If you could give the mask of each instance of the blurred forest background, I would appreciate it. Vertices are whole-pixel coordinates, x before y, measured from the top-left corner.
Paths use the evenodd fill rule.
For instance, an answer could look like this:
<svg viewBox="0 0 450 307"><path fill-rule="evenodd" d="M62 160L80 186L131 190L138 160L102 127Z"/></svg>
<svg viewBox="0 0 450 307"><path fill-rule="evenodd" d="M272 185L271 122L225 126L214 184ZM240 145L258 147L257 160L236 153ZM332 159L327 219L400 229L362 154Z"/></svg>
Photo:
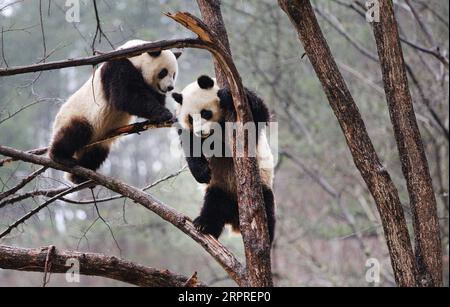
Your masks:
<svg viewBox="0 0 450 307"><path fill-rule="evenodd" d="M277 207L277 231L273 251L274 282L279 286L369 286L365 279L367 258L377 258L382 265L381 286L394 286L388 254L375 204L355 167L341 131L314 72L298 41L295 31L274 0L223 0L222 8L235 61L246 85L264 98L279 123L279 156L276 170L275 191ZM197 270L202 281L213 286L234 286L217 263L193 241L155 215L130 201L122 199L99 204L102 222L92 204L72 204L57 202L21 226L0 243L23 247L36 247L54 245L58 248L97 252L117 256L149 266L168 269L189 276ZM351 0L318 0L313 2L324 33L363 116L376 149L397 185L411 228L407 193L385 99L379 64L374 60L376 49L371 27L358 12L350 7ZM68 23L65 19L65 0L42 0L41 9L37 0L0 0L0 50L2 67L37 63L47 54L46 61L80 57L92 55L92 41L97 25L91 1L81 1L80 23ZM0 144L24 150L48 146L52 121L59 107L92 74L92 68L83 67L0 78ZM436 192L443 239L445 283L448 287L448 234L449 230L448 171L449 73L435 57L403 44L405 58L415 79L411 88ZM179 1L103 0L98 2L103 29L115 48L130 39L157 40L187 37L193 35L161 14L165 12L188 11L200 17L195 0ZM179 143L174 129L160 129L122 138L100 171L136 186L141 187L178 172L184 165L183 157L173 154L172 146ZM402 36L409 41L431 49L438 45L441 51L449 50L449 2L445 0L411 0L432 35L432 41L421 32L409 7L401 0L394 2ZM199 213L203 194L187 170L181 173L154 186L150 192L162 201L193 218ZM176 89L180 90L201 74L214 74L213 63L208 52L188 49L180 59L180 73ZM0 270L0 286L33 286L42 284L42 274ZM16 163L0 168L0 192L11 187L30 172L31 166L25 163ZM0 227L1 231L38 204L40 198L0 208ZM47 171L36 180L34 188L49 189L66 184L58 171ZM242 259L243 255L241 237L227 232L220 240ZM81 286L120 286L121 282L81 276ZM63 276L52 275L49 286L69 286ZM111 51L110 44L104 39L96 42L95 50ZM89 193L84 192L70 197L77 200L91 199ZM96 188L99 198L111 195L107 190ZM40 9L45 36L45 47L42 38Z"/></svg>

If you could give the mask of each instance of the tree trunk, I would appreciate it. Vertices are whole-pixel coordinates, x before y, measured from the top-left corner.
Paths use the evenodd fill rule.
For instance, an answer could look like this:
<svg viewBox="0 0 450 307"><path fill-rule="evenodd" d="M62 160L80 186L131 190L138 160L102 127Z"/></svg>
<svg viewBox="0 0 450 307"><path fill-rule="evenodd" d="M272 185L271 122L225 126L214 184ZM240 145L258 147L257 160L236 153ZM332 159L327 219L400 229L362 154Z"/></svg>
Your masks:
<svg viewBox="0 0 450 307"><path fill-rule="evenodd" d="M442 257L440 233L436 202L427 160L424 149L413 106L412 99L409 89L404 59L399 36L397 23L394 13L392 1L386 0L380 0L380 22L373 23L373 28L376 40L382 71L385 90L390 113L402 165L403 173L406 179L412 211L415 237L415 254L420 275L420 282L425 286L442 286Z"/></svg>
<svg viewBox="0 0 450 307"><path fill-rule="evenodd" d="M219 40L223 45L224 49L228 52L231 58L232 55L227 32L223 19L221 9L221 0L197 0L198 5L201 12L202 18L204 22L210 30L214 32ZM222 70L220 65L214 57L215 73L219 86L223 87L228 84L226 76Z"/></svg>
<svg viewBox="0 0 450 307"><path fill-rule="evenodd" d="M332 108L339 122L356 165L367 185L376 203L381 218L396 281L399 286L417 286L417 270L405 217L396 187L393 183L388 172L381 163L370 139L358 108L340 72L318 23L311 4L309 0L278 0L280 6L286 13L297 30L300 39L322 85Z"/></svg>
<svg viewBox="0 0 450 307"><path fill-rule="evenodd" d="M244 157L234 157L234 165L237 182L240 228L244 243L246 262L248 285L254 287L269 287L273 286L270 249L271 249L267 225L267 221L257 161L255 157L248 157L247 151ZM214 59L216 76L220 86L229 85L237 115L237 122L243 124L253 121L252 114L243 91L243 86L241 78L233 62L226 29L223 20L220 7L221 0L197 0L199 6L208 28L214 38L213 43L221 50L223 62L217 54ZM248 141L241 124L237 129L236 138L245 141L245 147L248 151ZM235 138L231 137L232 142L235 149Z"/></svg>

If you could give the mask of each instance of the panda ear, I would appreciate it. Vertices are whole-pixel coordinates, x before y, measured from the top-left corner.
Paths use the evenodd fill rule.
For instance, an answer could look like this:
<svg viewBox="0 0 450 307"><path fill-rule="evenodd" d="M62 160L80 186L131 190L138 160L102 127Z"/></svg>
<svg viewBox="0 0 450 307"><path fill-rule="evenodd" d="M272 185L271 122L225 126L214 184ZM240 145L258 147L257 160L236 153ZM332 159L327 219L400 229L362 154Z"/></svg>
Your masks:
<svg viewBox="0 0 450 307"><path fill-rule="evenodd" d="M152 57L157 57L161 55L162 51L156 51L154 52L148 52L148 54Z"/></svg>
<svg viewBox="0 0 450 307"><path fill-rule="evenodd" d="M198 84L201 89L210 89L214 87L214 80L209 77L210 76L203 75L199 77L197 81Z"/></svg>
<svg viewBox="0 0 450 307"><path fill-rule="evenodd" d="M217 96L219 97L220 105L221 108L226 110L230 110L230 111L234 110L234 106L232 96L230 91L228 87L224 87L218 91Z"/></svg>
<svg viewBox="0 0 450 307"><path fill-rule="evenodd" d="M175 101L181 105L182 105L183 101L183 98L182 94L178 93L172 93L172 96Z"/></svg>
<svg viewBox="0 0 450 307"><path fill-rule="evenodd" d="M176 58L177 59L181 58L179 57L184 53L181 51L177 51L175 52L174 53L174 54Z"/></svg>

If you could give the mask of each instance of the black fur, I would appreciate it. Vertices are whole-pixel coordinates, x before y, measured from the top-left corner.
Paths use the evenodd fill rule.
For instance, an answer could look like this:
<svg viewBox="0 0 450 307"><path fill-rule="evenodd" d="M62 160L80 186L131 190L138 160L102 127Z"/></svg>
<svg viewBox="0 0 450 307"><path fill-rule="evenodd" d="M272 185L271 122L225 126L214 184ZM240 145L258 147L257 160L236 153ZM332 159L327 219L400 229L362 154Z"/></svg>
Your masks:
<svg viewBox="0 0 450 307"><path fill-rule="evenodd" d="M86 149L81 152L77 158L78 162L78 165L93 170L97 170L103 163L106 159L109 153L109 148L100 145L96 145ZM73 182L77 184L83 183L88 179L71 174L69 178Z"/></svg>
<svg viewBox="0 0 450 307"><path fill-rule="evenodd" d="M192 174L196 181L200 183L205 184L209 183L211 179L211 171L209 167L209 163L205 156L200 152L201 156L195 156L196 154L194 151L194 144L199 144L203 145L203 140L195 135L192 131L183 131L186 133L182 134L181 128L178 132L180 136L189 137L189 140L181 140L181 145L189 168Z"/></svg>
<svg viewBox="0 0 450 307"><path fill-rule="evenodd" d="M270 241L272 244L274 237L276 220L275 215L275 204L273 192L270 188L263 185L263 196L265 205L266 215L267 219Z"/></svg>
<svg viewBox="0 0 450 307"><path fill-rule="evenodd" d="M194 220L194 224L196 229L206 234L210 234L216 238L218 238L221 234L225 225L226 224L239 225L238 205L235 196L225 192L218 188L214 187L209 187L206 192L204 199L204 203L199 217Z"/></svg>
<svg viewBox="0 0 450 307"><path fill-rule="evenodd" d="M165 68L163 68L158 75L158 79L160 79L160 80L165 78L168 74L168 70Z"/></svg>
<svg viewBox="0 0 450 307"><path fill-rule="evenodd" d="M56 162L72 167L76 165L77 161L73 157L76 151L77 151L90 143L93 133L93 129L90 123L85 118L78 118L72 120L69 125L60 129L54 138L50 147L49 154L50 158Z"/></svg>
<svg viewBox="0 0 450 307"><path fill-rule="evenodd" d="M197 82L200 88L205 89L210 89L214 87L214 80L208 76L204 75L198 78Z"/></svg>
<svg viewBox="0 0 450 307"><path fill-rule="evenodd" d="M231 224L234 230L239 231L239 219L238 204L236 196L225 192L219 188L211 186L209 186L206 192L202 209L200 215L194 220L194 224L197 230L207 234L209 234L217 238L221 235L223 229L226 224ZM270 242L273 242L275 226L274 201L273 191L270 188L263 186L263 195L267 219Z"/></svg>
<svg viewBox="0 0 450 307"><path fill-rule="evenodd" d="M173 115L165 106L165 95L158 92L148 84L145 81L140 71L127 59L120 59L107 62L102 68L101 73L102 85L108 102L117 109L133 115L145 118L154 122L165 122L172 119Z"/></svg>
<svg viewBox="0 0 450 307"><path fill-rule="evenodd" d="M270 114L268 109L261 98L260 98L253 92L245 87L245 91L250 108L252 113L254 123L266 123L270 121ZM233 100L229 87L225 87L220 89L218 93L218 97L219 97L222 110L229 112L233 114L234 119L236 118Z"/></svg>
<svg viewBox="0 0 450 307"><path fill-rule="evenodd" d="M202 209L199 217L194 220L195 227L200 231L218 238L222 232L225 224L231 224L234 230L239 231L239 218L237 196L226 192L217 186L209 185L205 195ZM190 146L183 146L184 151L189 168L195 179L200 183L209 183L211 179L211 173L217 174L217 170L211 169L208 161L203 155L200 157L192 157L193 151L193 139L196 137L191 130L190 135ZM256 94L246 88L245 90L253 117L254 123L266 123L270 121L270 114L268 109L264 103ZM225 87L218 92L221 107L223 114L220 124L224 128L226 120L236 122L236 115L232 98L229 88ZM274 196L272 191L269 187L263 186L263 195L267 217L270 240L272 242L274 237L275 225L274 200ZM208 77L200 77L198 83L201 88L208 88L213 80ZM228 144L224 144L225 138L223 134L223 151ZM228 158L212 157L221 161ZM259 129L263 129L263 125L258 125ZM180 100L180 97L174 98ZM225 135L225 129L222 130ZM227 165L223 163L220 165Z"/></svg>
<svg viewBox="0 0 450 307"><path fill-rule="evenodd" d="M182 94L178 93L172 93L172 96L175 101L181 105L182 105L183 101L183 98Z"/></svg>
<svg viewBox="0 0 450 307"><path fill-rule="evenodd" d="M184 52L178 51L174 51L176 52L173 52L175 56L177 59L180 58L183 53Z"/></svg>
<svg viewBox="0 0 450 307"><path fill-rule="evenodd" d="M153 57L159 57L161 55L162 51L156 51L154 52L148 52L149 55Z"/></svg>

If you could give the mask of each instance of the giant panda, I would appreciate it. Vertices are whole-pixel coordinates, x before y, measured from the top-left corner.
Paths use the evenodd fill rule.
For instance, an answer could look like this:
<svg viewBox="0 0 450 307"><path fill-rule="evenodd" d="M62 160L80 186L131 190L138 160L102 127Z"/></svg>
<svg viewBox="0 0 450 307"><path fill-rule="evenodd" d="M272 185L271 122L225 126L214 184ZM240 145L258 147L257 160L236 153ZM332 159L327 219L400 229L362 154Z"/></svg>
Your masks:
<svg viewBox="0 0 450 307"><path fill-rule="evenodd" d="M196 181L206 186L203 204L200 214L194 221L196 229L206 234L219 238L226 224L231 224L233 231L239 231L239 220L236 182L233 158L229 156L206 156L202 150L198 155L193 154L195 144L204 144L205 140L214 134L213 124L219 124L222 130L222 148L226 148L228 144L224 139L225 127L225 122L236 122L236 115L233 102L229 88L219 88L215 80L208 76L200 76L198 80L190 84L180 93L173 92L172 96L177 103L176 112L181 138L182 147L190 170ZM275 220L273 187L274 167L274 162L265 131L270 118L268 109L262 100L249 90L245 89L255 123L260 123L256 140L256 156L262 182L263 195L267 217L269 234L271 243L274 237ZM194 125L197 120L202 125Z"/></svg>
<svg viewBox="0 0 450 307"><path fill-rule="evenodd" d="M61 107L54 120L52 138L49 153L50 158L59 163L69 166L79 165L94 170L98 169L107 157L113 141L111 140L84 148L88 144L94 143L105 137L111 130L128 124L133 116L143 117L156 123L165 122L172 119L173 115L165 106L166 94L174 89L178 73L178 65L177 60L181 53L166 50L157 52L146 53L127 59L126 58L108 61L100 66L85 84L68 99ZM134 47L148 42L140 40L132 40L122 45L119 49ZM70 174L67 178L75 184L83 183L87 179Z"/></svg>

